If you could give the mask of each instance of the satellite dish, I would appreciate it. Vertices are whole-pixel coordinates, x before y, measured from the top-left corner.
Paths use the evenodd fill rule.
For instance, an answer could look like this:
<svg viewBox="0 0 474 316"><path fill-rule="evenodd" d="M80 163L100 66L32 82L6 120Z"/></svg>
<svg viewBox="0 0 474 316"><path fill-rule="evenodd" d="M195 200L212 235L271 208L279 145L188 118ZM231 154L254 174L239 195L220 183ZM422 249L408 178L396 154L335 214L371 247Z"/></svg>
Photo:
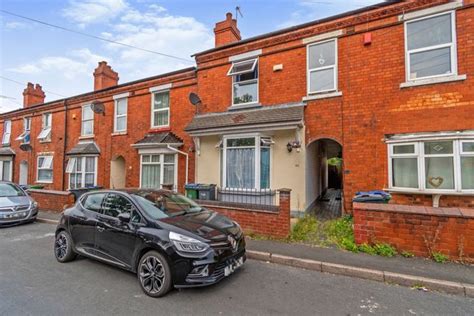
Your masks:
<svg viewBox="0 0 474 316"><path fill-rule="evenodd" d="M32 150L32 146L29 144L23 143L25 144L22 144L18 147L23 151L30 151Z"/></svg>
<svg viewBox="0 0 474 316"><path fill-rule="evenodd" d="M105 114L105 108L104 104L100 101L93 101L91 105L91 108L94 113L101 114Z"/></svg>
<svg viewBox="0 0 474 316"><path fill-rule="evenodd" d="M189 95L189 100L191 103L192 104L196 106L197 105L201 104L201 100L199 96L196 93L192 92Z"/></svg>

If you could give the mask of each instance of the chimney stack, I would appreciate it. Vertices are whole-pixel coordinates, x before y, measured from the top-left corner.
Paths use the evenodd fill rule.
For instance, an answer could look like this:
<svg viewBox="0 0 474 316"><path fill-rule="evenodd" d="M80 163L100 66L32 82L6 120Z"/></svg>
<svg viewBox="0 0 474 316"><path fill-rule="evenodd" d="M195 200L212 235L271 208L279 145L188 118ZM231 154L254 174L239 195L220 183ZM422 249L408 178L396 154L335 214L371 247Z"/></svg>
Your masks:
<svg viewBox="0 0 474 316"><path fill-rule="evenodd" d="M214 30L215 38L215 47L217 47L236 42L242 39L239 30L237 27L237 20L232 18L232 13L228 12L226 15L226 20L216 23Z"/></svg>
<svg viewBox="0 0 474 316"><path fill-rule="evenodd" d="M41 85L38 84L34 85L30 82L28 82L26 87L23 92L23 106L24 108L35 105L44 103L45 98L45 94L43 90L42 89Z"/></svg>
<svg viewBox="0 0 474 316"><path fill-rule="evenodd" d="M107 63L106 61L100 61L98 65L94 72L94 91L96 91L118 85L119 78L118 73L113 70Z"/></svg>

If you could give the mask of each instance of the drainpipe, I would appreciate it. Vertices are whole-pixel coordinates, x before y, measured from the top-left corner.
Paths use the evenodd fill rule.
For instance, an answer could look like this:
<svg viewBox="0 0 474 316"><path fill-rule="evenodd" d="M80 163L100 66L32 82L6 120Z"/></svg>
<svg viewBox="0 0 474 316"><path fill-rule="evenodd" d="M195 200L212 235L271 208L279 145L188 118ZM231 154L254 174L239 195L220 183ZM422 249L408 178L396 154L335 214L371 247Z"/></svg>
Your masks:
<svg viewBox="0 0 474 316"><path fill-rule="evenodd" d="M169 145L167 145L167 148L173 151L183 155L186 156L186 166L185 179L185 184L188 184L188 171L189 155L185 152L179 150Z"/></svg>
<svg viewBox="0 0 474 316"><path fill-rule="evenodd" d="M62 191L65 191L66 187L65 186L67 176L65 172L65 162L67 145L68 137L68 130L67 132L68 126L68 106L67 99L65 99L63 103L64 103L64 108L65 118L64 122L65 126L64 127L63 146L63 150L62 155L63 155L62 164L62 180L61 187Z"/></svg>

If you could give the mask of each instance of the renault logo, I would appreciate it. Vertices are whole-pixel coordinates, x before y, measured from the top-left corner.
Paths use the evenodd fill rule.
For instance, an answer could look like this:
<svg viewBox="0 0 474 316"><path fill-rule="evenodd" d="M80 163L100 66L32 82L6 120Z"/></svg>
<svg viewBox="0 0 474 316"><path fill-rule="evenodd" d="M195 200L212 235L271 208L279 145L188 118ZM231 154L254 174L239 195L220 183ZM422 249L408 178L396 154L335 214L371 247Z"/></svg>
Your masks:
<svg viewBox="0 0 474 316"><path fill-rule="evenodd" d="M232 251L235 252L237 251L237 241L233 237L229 235L228 238L228 240L232 248Z"/></svg>

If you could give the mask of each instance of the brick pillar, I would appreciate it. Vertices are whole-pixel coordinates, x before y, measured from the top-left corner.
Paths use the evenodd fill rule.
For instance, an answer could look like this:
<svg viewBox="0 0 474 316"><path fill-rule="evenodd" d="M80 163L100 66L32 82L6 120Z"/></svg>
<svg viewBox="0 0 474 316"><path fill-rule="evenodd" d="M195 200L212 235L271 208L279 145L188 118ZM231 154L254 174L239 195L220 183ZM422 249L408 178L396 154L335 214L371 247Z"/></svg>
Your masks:
<svg viewBox="0 0 474 316"><path fill-rule="evenodd" d="M290 221L291 203L291 189L284 188L279 190L279 218L278 220L279 224L278 231L278 235L285 237L289 235L291 227Z"/></svg>

